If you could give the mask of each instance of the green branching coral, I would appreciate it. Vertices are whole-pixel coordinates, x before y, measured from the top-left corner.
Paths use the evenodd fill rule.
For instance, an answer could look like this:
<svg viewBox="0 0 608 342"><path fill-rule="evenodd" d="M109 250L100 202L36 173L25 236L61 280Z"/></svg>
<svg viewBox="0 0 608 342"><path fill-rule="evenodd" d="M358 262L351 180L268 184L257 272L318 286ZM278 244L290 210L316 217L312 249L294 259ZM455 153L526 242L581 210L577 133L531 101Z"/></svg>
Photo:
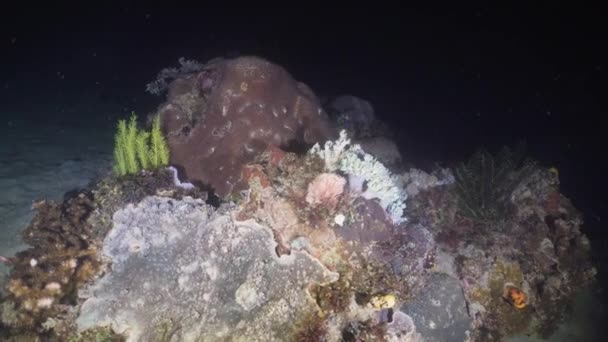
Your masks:
<svg viewBox="0 0 608 342"><path fill-rule="evenodd" d="M150 149L148 146L150 136L150 132L141 131L137 134L136 143L136 153L141 166L144 169L148 169L150 165Z"/></svg>
<svg viewBox="0 0 608 342"><path fill-rule="evenodd" d="M506 215L508 206L509 197L518 185L535 170L536 162L524 158L525 146L521 143L513 150L507 147L503 147L496 157L484 149L478 149L466 163L462 163L455 168L456 190L463 215L475 221L482 222L495 221Z"/></svg>
<svg viewBox="0 0 608 342"><path fill-rule="evenodd" d="M150 163L153 168L159 167L168 164L169 160L169 151L167 143L161 131L160 126L160 116L157 115L153 121L151 135Z"/></svg>
<svg viewBox="0 0 608 342"><path fill-rule="evenodd" d="M114 167L116 174L123 175L137 172L136 147L135 134L137 130L137 125L135 116L133 114L128 126L126 120L119 120L117 127L118 130L115 136L115 144L114 153L115 165Z"/></svg>
<svg viewBox="0 0 608 342"><path fill-rule="evenodd" d="M163 166L168 165L169 159L169 151L167 143L160 129L160 119L157 115L154 120L151 132L138 129L136 116L133 112L127 124L127 120L119 120L115 137L114 156L114 171L119 176L136 173L143 169L154 169Z"/></svg>

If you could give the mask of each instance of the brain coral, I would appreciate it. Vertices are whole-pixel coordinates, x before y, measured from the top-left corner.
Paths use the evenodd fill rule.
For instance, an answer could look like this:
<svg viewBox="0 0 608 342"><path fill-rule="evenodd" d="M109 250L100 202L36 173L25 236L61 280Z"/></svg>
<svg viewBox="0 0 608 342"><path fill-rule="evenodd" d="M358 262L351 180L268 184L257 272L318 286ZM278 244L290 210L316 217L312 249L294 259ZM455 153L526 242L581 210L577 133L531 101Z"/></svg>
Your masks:
<svg viewBox="0 0 608 342"><path fill-rule="evenodd" d="M219 58L210 61L198 72L179 77L170 84L166 102L161 105L159 109L171 154L171 164L181 170L180 175L192 182L211 186L218 196L223 197L238 189L242 166L271 145L282 147L310 145L335 138L337 133L328 116L322 108L318 99L309 87L297 81L282 67L259 57L244 56L232 59Z"/></svg>

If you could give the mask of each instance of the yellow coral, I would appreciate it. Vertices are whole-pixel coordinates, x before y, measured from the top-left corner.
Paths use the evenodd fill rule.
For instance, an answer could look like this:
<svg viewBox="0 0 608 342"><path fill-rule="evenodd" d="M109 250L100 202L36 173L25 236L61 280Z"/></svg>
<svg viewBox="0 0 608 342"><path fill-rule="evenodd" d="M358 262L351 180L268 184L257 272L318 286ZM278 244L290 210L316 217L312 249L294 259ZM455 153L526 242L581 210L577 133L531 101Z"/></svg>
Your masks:
<svg viewBox="0 0 608 342"><path fill-rule="evenodd" d="M136 116L133 111L128 124L126 120L119 120L117 127L118 131L115 135L114 160L115 162L114 169L117 175L122 176L128 174L135 174L141 169L145 169L156 168L168 165L169 159L169 149L165 138L162 133L160 125L160 118L157 114L152 123L152 130L149 132L138 129Z"/></svg>
<svg viewBox="0 0 608 342"><path fill-rule="evenodd" d="M370 299L370 304L376 309L385 309L394 307L396 303L396 297L392 294L388 294L386 295L381 295L375 296Z"/></svg>

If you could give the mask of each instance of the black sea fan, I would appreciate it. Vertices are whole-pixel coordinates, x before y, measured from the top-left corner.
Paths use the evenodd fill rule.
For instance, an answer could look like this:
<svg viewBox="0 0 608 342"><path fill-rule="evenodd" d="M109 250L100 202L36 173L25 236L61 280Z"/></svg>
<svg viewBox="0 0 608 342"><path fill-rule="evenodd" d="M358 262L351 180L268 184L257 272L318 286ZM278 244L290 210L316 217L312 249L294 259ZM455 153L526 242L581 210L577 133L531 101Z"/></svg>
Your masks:
<svg viewBox="0 0 608 342"><path fill-rule="evenodd" d="M536 162L524 158L526 148L524 144L519 144L514 150L504 146L496 156L482 148L477 150L467 162L463 162L455 168L456 190L462 215L478 222L489 222L498 220L505 217L508 213L509 198L517 186L535 170Z"/></svg>

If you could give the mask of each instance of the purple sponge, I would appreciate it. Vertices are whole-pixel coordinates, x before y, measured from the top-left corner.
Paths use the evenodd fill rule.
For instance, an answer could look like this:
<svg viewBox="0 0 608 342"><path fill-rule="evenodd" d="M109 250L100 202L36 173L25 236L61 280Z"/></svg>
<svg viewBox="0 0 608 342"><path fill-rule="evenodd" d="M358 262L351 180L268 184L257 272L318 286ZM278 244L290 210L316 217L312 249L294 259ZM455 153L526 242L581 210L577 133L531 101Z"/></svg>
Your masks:
<svg viewBox="0 0 608 342"><path fill-rule="evenodd" d="M170 163L180 169L187 181L211 186L218 196L224 197L237 189L241 174L241 167L272 144L280 147L310 145L337 138L337 132L328 116L323 110L318 99L309 87L297 81L282 67L256 56L245 56L232 59L216 59L210 61L198 72L179 77L170 84L167 99L159 108L163 129L166 133L171 155Z"/></svg>

